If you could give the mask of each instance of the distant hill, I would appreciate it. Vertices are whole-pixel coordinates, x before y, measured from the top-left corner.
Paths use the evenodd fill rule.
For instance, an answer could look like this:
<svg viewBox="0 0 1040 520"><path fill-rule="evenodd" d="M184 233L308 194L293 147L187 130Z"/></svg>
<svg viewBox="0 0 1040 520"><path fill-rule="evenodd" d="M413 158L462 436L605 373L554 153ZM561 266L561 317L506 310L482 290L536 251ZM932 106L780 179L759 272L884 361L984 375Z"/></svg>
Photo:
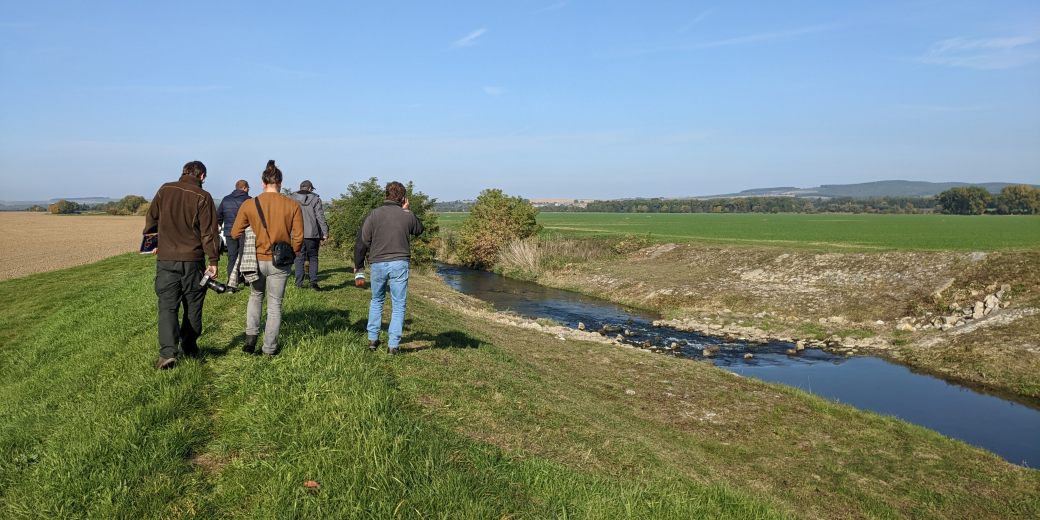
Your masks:
<svg viewBox="0 0 1040 520"><path fill-rule="evenodd" d="M34 205L39 205L45 207L63 198L53 198L45 201L0 201L0 211L23 211ZM89 205L101 204L118 200L107 197L81 197L77 198L64 198L64 199L78 204Z"/></svg>
<svg viewBox="0 0 1040 520"><path fill-rule="evenodd" d="M887 180L854 184L827 184L812 188L783 187L771 188L760 188L745 190L738 193L692 197L697 199L718 198L781 196L808 198L830 198L843 197L860 198L883 197L929 197L955 187L980 186L995 194L1000 192L1003 187L1017 183L994 182L982 183L949 182L939 183L919 181Z"/></svg>

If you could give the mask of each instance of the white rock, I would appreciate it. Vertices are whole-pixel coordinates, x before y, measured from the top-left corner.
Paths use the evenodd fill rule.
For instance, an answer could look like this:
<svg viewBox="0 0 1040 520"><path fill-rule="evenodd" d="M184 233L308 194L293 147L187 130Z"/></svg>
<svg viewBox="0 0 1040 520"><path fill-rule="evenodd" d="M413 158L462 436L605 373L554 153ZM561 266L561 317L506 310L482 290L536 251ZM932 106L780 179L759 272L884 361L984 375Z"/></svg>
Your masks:
<svg viewBox="0 0 1040 520"><path fill-rule="evenodd" d="M636 391L632 389L626 389L625 392L626 395L636 395Z"/></svg>
<svg viewBox="0 0 1040 520"><path fill-rule="evenodd" d="M909 323L901 323L897 325L896 330L901 331L912 331L914 330L914 326Z"/></svg>

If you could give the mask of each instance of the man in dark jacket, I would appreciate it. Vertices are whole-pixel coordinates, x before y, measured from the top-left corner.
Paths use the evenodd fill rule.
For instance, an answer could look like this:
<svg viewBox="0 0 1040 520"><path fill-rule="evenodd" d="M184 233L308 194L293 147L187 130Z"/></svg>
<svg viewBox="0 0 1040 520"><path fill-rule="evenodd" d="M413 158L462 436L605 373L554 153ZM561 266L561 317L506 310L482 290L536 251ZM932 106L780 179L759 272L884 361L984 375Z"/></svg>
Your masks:
<svg viewBox="0 0 1040 520"><path fill-rule="evenodd" d="M204 273L215 278L220 251L215 206L212 196L201 187L206 177L206 168L202 162L193 161L186 164L178 181L164 184L152 199L146 219L145 234L158 232L158 247L155 282L155 289L158 299L158 335L160 351L156 369L169 369L176 363L178 355L195 356L198 352L197 340L202 332L202 311L206 288L199 285ZM178 310L184 306L183 318L178 328ZM204 263L206 256L209 260L208 266Z"/></svg>
<svg viewBox="0 0 1040 520"><path fill-rule="evenodd" d="M230 233L241 205L251 198L248 194L249 188L248 182L244 180L238 180L235 185L235 190L223 198L217 210L217 221L224 237L228 254L228 263L227 267L229 279L240 250L241 240L232 239Z"/></svg>
<svg viewBox="0 0 1040 520"><path fill-rule="evenodd" d="M299 191L293 194L292 198L300 204L304 223L304 242L301 254L296 257L295 264L295 279L297 287L304 288L304 262L309 262L309 274L310 288L320 290L317 280L318 270L318 256L320 243L328 238L328 226L326 222L322 201L314 191L314 187L310 180L305 180L300 185Z"/></svg>
<svg viewBox="0 0 1040 520"><path fill-rule="evenodd" d="M388 289L391 296L392 307L388 335L388 354L397 354L402 336L410 265L410 236L419 236L425 228L410 210L405 188L400 182L394 181L387 184L385 192L386 198L382 206L371 211L362 226L361 240L367 249L372 293L367 329L370 351L378 348L383 308Z"/></svg>

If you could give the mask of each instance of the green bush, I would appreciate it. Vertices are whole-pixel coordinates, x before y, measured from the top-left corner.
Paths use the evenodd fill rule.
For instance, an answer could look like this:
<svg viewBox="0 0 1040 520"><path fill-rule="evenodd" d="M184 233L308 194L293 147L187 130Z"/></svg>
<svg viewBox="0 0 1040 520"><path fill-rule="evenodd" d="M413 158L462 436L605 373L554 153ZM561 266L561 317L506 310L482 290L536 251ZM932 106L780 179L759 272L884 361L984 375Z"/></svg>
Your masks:
<svg viewBox="0 0 1040 520"><path fill-rule="evenodd" d="M329 245L345 259L352 260L355 241L365 219L371 210L382 205L385 198L385 189L376 177L372 177L367 180L353 183L347 187L347 192L331 200L326 206L326 214L329 227ZM422 265L431 263L435 257L439 231L437 216L432 209L436 200L420 191L416 191L412 182L407 182L406 187L411 210L419 219L425 228L422 234L411 241L411 260L413 264Z"/></svg>
<svg viewBox="0 0 1040 520"><path fill-rule="evenodd" d="M488 268L494 265L504 244L516 239L523 239L535 235L542 227L535 222L538 212L525 198L507 196L499 189L483 190L474 203L468 217L463 223L459 231L458 244L458 258L463 264L479 268Z"/></svg>

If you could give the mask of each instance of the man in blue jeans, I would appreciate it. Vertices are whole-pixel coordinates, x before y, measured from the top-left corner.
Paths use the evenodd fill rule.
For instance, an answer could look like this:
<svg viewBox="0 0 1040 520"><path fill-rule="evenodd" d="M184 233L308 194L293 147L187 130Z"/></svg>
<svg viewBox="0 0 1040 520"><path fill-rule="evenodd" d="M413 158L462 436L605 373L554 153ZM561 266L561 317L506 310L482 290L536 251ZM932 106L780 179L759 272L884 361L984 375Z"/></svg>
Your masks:
<svg viewBox="0 0 1040 520"><path fill-rule="evenodd" d="M410 266L410 237L420 235L424 229L422 223L410 210L404 185L396 181L386 184L384 204L371 211L361 228L361 241L368 252L372 293L367 328L370 351L375 351L379 344L379 335L382 324L382 314L387 292L389 289L392 307L388 335L388 354L393 355L398 353L404 323L407 289Z"/></svg>

